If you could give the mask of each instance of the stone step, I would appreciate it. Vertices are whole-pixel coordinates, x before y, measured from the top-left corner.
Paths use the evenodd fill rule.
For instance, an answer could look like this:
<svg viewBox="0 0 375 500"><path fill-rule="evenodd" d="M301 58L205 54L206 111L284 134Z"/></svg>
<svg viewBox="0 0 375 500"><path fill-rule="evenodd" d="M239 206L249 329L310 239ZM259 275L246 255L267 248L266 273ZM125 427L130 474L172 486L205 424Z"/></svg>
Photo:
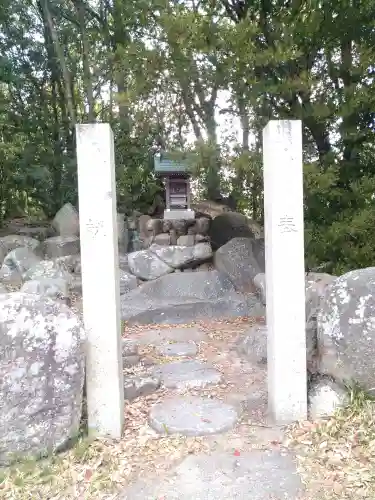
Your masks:
<svg viewBox="0 0 375 500"><path fill-rule="evenodd" d="M292 456L284 454L277 450L255 450L236 456L226 453L215 453L208 455L189 456L179 465L172 470L169 476L162 478L158 477L148 482L144 479L140 479L119 496L119 500L152 500L156 499L171 500L230 500L234 499L265 500L293 500L302 499L303 487Z"/></svg>
<svg viewBox="0 0 375 500"><path fill-rule="evenodd" d="M157 353L162 356L173 357L195 356L197 353L197 347L195 343L191 342L176 342L170 343L162 344L156 348Z"/></svg>
<svg viewBox="0 0 375 500"><path fill-rule="evenodd" d="M152 428L161 434L182 434L186 436L202 436L215 434L227 431L233 428L237 423L239 416L239 412L236 407L221 402L217 400L192 396L182 396L168 399L153 406L150 411L149 418L149 423Z"/></svg>
<svg viewBox="0 0 375 500"><path fill-rule="evenodd" d="M222 374L210 365L196 360L184 360L158 365L153 370L153 376L160 377L164 387L172 389L184 390L194 388L203 388L210 384L217 384L221 382Z"/></svg>

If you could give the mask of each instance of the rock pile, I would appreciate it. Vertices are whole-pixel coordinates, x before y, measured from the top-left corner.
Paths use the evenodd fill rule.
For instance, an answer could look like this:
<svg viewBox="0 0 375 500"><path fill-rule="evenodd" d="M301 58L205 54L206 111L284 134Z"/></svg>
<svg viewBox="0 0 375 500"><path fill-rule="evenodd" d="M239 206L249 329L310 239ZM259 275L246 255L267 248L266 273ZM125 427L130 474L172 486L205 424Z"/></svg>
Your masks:
<svg viewBox="0 0 375 500"><path fill-rule="evenodd" d="M251 314L260 315L264 312L257 299L245 285L255 274L264 269L264 241L237 238L227 243L214 255L209 239L210 218L202 216L190 221L182 220L168 221L151 218L147 215L139 215L137 222L144 248L130 253L124 253L124 245L119 240L119 271L122 318L132 323L178 323L207 318L240 316ZM0 237L0 291L20 290L27 293L41 294L70 305L73 299L79 309L82 288L78 213L71 205L67 204L59 211L49 227L45 225L33 226L32 234L38 238L19 233L28 233L27 228L17 228L17 234Z"/></svg>
<svg viewBox="0 0 375 500"><path fill-rule="evenodd" d="M145 249L154 244L162 246L176 245L183 246L193 246L197 243L209 241L208 233L210 225L210 217L201 217L190 220L175 220L153 219L147 215L143 215L139 217L138 224L139 229L141 246Z"/></svg>

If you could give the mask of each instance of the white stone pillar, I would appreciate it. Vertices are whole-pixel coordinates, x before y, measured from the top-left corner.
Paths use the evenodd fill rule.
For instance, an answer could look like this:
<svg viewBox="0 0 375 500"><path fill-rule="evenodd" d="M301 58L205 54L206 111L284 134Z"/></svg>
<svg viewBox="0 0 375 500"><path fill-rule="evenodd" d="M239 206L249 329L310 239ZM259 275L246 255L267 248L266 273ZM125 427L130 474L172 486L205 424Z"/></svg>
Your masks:
<svg viewBox="0 0 375 500"><path fill-rule="evenodd" d="M303 188L302 145L302 125L300 120L271 120L263 131L264 193L266 280L266 314L268 330L268 346L267 350L268 368L268 397L270 414L278 424L307 419L307 386L305 320L305 278L304 253Z"/></svg>
<svg viewBox="0 0 375 500"><path fill-rule="evenodd" d="M84 323L87 339L86 381L87 391L88 425L90 436L108 436L118 439L122 433L124 418L124 396L122 362L118 249L118 236L113 134L108 123L76 125L79 209Z"/></svg>

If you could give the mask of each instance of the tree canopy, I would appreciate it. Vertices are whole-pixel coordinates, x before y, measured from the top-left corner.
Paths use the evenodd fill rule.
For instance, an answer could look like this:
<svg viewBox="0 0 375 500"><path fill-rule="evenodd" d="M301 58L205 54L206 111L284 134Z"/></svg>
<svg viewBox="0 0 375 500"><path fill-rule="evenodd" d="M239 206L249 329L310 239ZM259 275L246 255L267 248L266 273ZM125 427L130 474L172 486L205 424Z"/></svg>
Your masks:
<svg viewBox="0 0 375 500"><path fill-rule="evenodd" d="M308 266L339 273L355 268L373 265L375 213L374 204L375 174L374 129L375 97L375 0L2 0L0 10L0 220L22 214L42 213L49 217L66 201L77 202L75 143L74 127L76 123L103 121L110 123L115 133L118 202L124 211L145 211L161 188L152 171L152 157L156 148L189 152L194 156L194 174L199 194L214 201L230 195L239 209L261 223L263 215L262 182L262 129L269 119L302 119L304 148L306 245ZM239 124L240 134L233 134L233 121ZM218 122L228 125L219 132Z"/></svg>

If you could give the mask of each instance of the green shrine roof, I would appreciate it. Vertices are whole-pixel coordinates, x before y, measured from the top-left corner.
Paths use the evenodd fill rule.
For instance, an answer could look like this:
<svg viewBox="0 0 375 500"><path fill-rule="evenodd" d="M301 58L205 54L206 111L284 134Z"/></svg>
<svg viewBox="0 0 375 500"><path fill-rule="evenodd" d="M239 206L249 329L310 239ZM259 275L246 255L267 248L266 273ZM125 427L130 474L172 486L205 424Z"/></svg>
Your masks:
<svg viewBox="0 0 375 500"><path fill-rule="evenodd" d="M189 166L188 161L183 159L179 159L176 155L164 153L154 155L154 168L156 173L187 173L189 170Z"/></svg>

